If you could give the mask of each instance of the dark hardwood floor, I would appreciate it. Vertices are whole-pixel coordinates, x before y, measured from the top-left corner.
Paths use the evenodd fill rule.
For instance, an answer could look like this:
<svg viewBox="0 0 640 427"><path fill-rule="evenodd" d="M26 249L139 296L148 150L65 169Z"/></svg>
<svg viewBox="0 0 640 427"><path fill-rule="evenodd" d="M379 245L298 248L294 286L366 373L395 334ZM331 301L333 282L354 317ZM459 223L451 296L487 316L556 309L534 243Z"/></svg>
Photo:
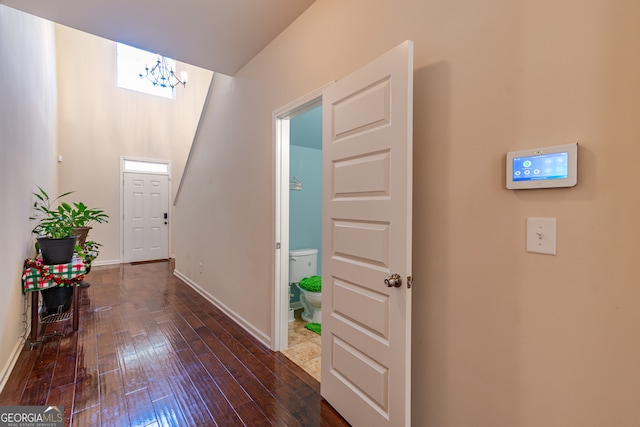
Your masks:
<svg viewBox="0 0 640 427"><path fill-rule="evenodd" d="M44 333L63 332L65 337L52 336L31 351L26 344L0 397L0 405L64 405L66 426L259 426L266 425L289 426L345 426L349 425L320 397L318 382L280 353L275 353L266 348L187 285L174 276L171 261L109 267L94 267L87 279L92 286L80 290L80 328L73 334L71 320L44 325Z"/></svg>

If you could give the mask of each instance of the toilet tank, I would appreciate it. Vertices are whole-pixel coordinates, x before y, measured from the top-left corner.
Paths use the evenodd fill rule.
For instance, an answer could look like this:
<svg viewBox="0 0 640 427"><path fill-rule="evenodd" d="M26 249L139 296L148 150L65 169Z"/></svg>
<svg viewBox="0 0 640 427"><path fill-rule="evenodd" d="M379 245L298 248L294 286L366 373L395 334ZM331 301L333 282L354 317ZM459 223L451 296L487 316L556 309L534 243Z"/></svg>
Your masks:
<svg viewBox="0 0 640 427"><path fill-rule="evenodd" d="M289 283L297 283L303 278L317 275L317 261L318 249L299 249L290 251L289 270Z"/></svg>

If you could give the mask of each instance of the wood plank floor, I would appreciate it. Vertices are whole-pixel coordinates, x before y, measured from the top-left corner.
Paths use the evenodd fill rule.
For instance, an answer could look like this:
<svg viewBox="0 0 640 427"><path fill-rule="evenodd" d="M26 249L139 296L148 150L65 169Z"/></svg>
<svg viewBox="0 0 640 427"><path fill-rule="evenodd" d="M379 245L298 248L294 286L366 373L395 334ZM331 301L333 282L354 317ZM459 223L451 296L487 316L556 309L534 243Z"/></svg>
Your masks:
<svg viewBox="0 0 640 427"><path fill-rule="evenodd" d="M84 426L349 426L320 396L318 382L282 354L271 352L173 274L172 261L145 264L95 267L88 276L89 288L81 289L80 329L73 334L71 320L44 326L44 333L63 332L65 337L52 336L31 351L26 344L0 397L0 405L62 405L65 410L65 425Z"/></svg>

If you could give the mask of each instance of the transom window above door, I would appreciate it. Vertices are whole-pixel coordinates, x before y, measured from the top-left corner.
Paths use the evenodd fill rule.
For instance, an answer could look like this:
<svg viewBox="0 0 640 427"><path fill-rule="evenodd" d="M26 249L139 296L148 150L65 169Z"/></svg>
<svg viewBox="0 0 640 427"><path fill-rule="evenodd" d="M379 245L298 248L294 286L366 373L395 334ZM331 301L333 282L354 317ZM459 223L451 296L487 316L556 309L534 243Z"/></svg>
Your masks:
<svg viewBox="0 0 640 427"><path fill-rule="evenodd" d="M123 171L128 172L158 173L163 174L169 174L169 164L166 162L158 162L142 160L123 159Z"/></svg>

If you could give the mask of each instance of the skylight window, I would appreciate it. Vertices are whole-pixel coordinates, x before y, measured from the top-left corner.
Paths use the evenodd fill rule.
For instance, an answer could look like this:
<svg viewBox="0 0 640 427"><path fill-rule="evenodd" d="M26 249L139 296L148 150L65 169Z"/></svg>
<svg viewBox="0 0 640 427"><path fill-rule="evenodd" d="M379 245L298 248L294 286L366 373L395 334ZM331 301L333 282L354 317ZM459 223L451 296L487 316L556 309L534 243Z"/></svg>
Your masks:
<svg viewBox="0 0 640 427"><path fill-rule="evenodd" d="M159 55L120 43L117 43L117 86L123 88L171 99L175 99L175 91L168 87L162 87L154 84L145 78L141 78L140 75L145 73L145 67L153 67L158 61ZM175 61L169 58L165 58L172 69L175 69Z"/></svg>

